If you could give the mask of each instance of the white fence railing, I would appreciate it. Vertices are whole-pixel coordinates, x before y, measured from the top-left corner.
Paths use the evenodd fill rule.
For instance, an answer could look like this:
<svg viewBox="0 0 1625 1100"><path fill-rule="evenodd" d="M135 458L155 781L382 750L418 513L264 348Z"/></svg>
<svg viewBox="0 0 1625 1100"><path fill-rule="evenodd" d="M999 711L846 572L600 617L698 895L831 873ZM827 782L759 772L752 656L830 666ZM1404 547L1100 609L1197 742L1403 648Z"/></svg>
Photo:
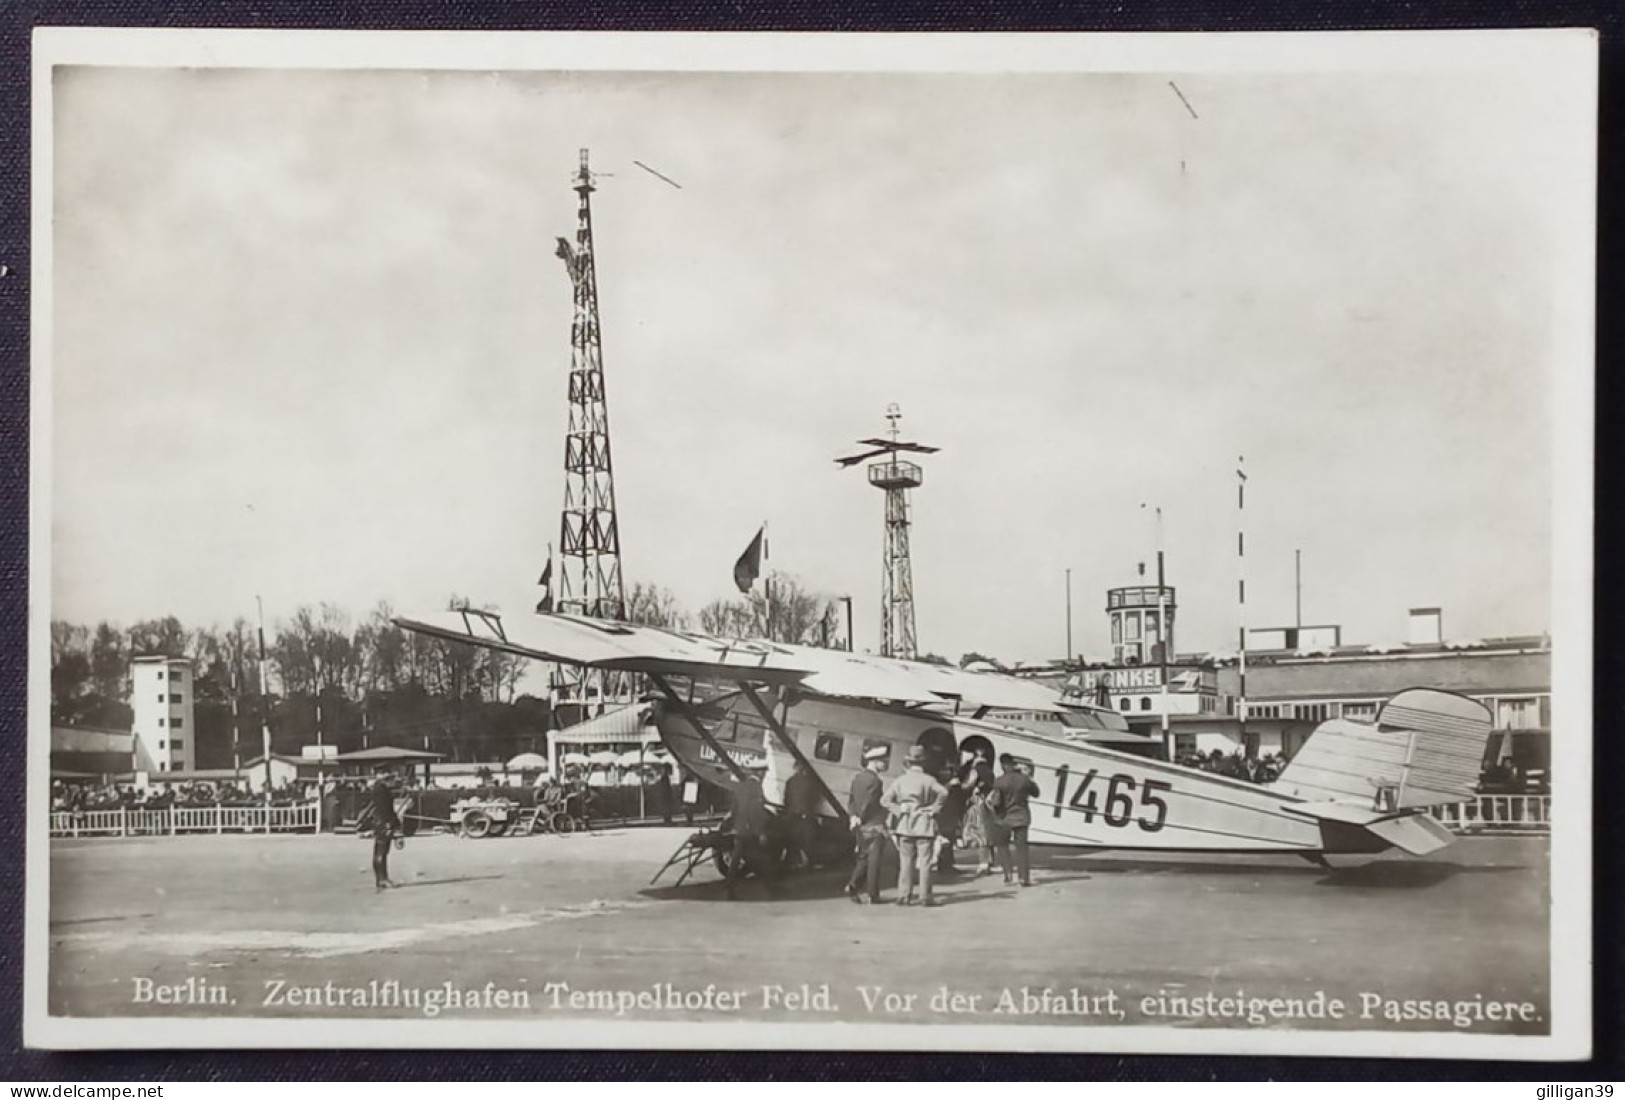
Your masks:
<svg viewBox="0 0 1625 1100"><path fill-rule="evenodd" d="M1517 832L1546 833L1550 831L1550 795L1481 795L1472 801L1438 806L1429 811L1432 816L1453 831L1460 833L1483 832Z"/></svg>
<svg viewBox="0 0 1625 1100"><path fill-rule="evenodd" d="M270 806L175 808L164 810L133 810L55 811L50 816L50 833L52 837L131 836L224 833L317 832L319 807L314 802L290 806ZM1550 795L1479 795L1477 800L1434 807L1429 813L1455 832L1550 832Z"/></svg>
<svg viewBox="0 0 1625 1100"><path fill-rule="evenodd" d="M291 806L259 806L176 808L162 810L128 809L82 811L53 811L50 820L51 837L114 836L139 836L224 833L317 832L319 807L313 802Z"/></svg>

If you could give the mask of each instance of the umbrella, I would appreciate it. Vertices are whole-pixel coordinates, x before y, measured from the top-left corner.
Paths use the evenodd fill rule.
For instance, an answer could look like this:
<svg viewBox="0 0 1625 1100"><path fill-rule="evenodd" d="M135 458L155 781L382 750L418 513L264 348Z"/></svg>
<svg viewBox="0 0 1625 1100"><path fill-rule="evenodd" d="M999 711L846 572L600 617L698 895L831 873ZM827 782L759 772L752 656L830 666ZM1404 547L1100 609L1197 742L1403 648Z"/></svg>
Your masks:
<svg viewBox="0 0 1625 1100"><path fill-rule="evenodd" d="M591 762L590 758L584 753L576 752L567 753L561 758L561 762L566 765L586 765Z"/></svg>
<svg viewBox="0 0 1625 1100"><path fill-rule="evenodd" d="M549 766L546 758L540 754L532 752L519 754L508 761L505 767L509 770L522 771L526 770L545 769Z"/></svg>
<svg viewBox="0 0 1625 1100"><path fill-rule="evenodd" d="M591 754L587 761L594 767L603 766L614 766L618 761L618 755L610 750L603 750Z"/></svg>
<svg viewBox="0 0 1625 1100"><path fill-rule="evenodd" d="M616 763L621 767L636 767L643 763L653 762L648 754L633 750L621 754L617 759Z"/></svg>

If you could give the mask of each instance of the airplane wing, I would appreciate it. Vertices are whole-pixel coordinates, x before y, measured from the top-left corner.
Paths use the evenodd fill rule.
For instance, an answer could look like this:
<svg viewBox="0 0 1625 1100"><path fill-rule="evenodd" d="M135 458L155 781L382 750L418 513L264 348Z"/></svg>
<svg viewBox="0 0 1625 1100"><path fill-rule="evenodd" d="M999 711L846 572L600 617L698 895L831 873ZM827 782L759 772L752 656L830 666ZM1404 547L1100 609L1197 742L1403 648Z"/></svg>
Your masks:
<svg viewBox="0 0 1625 1100"><path fill-rule="evenodd" d="M823 695L927 704L954 701L974 709L989 708L1059 713L1063 708L1060 693L1043 685L1003 675L967 672L954 666L878 657L835 650L776 644L774 648L785 651L793 661L812 670L802 684L804 689Z"/></svg>
<svg viewBox="0 0 1625 1100"><path fill-rule="evenodd" d="M493 611L451 610L395 617L397 625L416 632L547 661L643 673L694 676L775 685L794 685L815 694L921 705L958 702L965 706L1058 712L1063 709L1060 694L1043 685L995 674L966 672L954 667L757 640L737 640L562 614L525 615L509 621Z"/></svg>
<svg viewBox="0 0 1625 1100"><path fill-rule="evenodd" d="M765 644L722 640L656 628L560 614L524 616L508 622L492 611L450 610L418 615L398 615L393 621L402 628L419 633L552 662L634 672L731 678L773 685L798 683L810 671L774 652Z"/></svg>

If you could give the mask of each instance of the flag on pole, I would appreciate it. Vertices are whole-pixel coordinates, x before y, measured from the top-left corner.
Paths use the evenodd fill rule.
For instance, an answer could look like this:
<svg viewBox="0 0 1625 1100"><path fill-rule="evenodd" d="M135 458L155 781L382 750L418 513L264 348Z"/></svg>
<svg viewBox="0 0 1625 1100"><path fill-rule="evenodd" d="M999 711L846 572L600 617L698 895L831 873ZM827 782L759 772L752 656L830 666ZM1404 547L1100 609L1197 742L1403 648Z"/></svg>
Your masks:
<svg viewBox="0 0 1625 1100"><path fill-rule="evenodd" d="M551 613L553 604L551 584L552 561L550 556L539 579L538 584L542 590L542 597L536 606L536 613L541 614Z"/></svg>
<svg viewBox="0 0 1625 1100"><path fill-rule="evenodd" d="M765 550L765 524L757 533L743 553L736 562L733 573L734 582L741 593L748 593L755 581L761 574L761 563Z"/></svg>

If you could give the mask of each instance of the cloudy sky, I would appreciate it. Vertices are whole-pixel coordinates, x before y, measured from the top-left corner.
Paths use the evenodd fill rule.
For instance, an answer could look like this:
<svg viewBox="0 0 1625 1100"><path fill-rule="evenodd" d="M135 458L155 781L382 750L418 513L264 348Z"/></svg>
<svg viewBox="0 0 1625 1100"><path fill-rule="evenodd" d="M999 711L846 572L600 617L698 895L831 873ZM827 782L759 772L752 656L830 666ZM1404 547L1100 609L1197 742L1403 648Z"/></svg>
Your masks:
<svg viewBox="0 0 1625 1100"><path fill-rule="evenodd" d="M83 622L176 614L189 623L227 622L263 599L272 620L305 603L432 609L454 591L516 612L528 608L560 507L571 291L553 239L573 232L578 148L605 174L593 210L626 578L668 585L690 609L731 592L730 565L762 520L771 523L772 565L855 601L860 648L878 645L882 495L830 461L883 428L887 403L901 404L906 434L940 447L915 498L914 571L921 649L1039 660L1065 651L1064 570L1073 569L1076 649L1105 649L1104 589L1131 582L1155 547L1144 504L1163 507L1170 579L1180 589L1182 650L1234 646L1235 460L1247 456L1251 624L1291 622L1294 549L1303 550L1306 621L1341 623L1350 641L1403 638L1407 606L1442 605L1451 637L1536 632L1549 628L1554 236L1565 201L1549 101L1497 73L1342 75L794 75L58 68L54 82L53 615ZM632 165L635 158L682 184L670 187Z"/></svg>

